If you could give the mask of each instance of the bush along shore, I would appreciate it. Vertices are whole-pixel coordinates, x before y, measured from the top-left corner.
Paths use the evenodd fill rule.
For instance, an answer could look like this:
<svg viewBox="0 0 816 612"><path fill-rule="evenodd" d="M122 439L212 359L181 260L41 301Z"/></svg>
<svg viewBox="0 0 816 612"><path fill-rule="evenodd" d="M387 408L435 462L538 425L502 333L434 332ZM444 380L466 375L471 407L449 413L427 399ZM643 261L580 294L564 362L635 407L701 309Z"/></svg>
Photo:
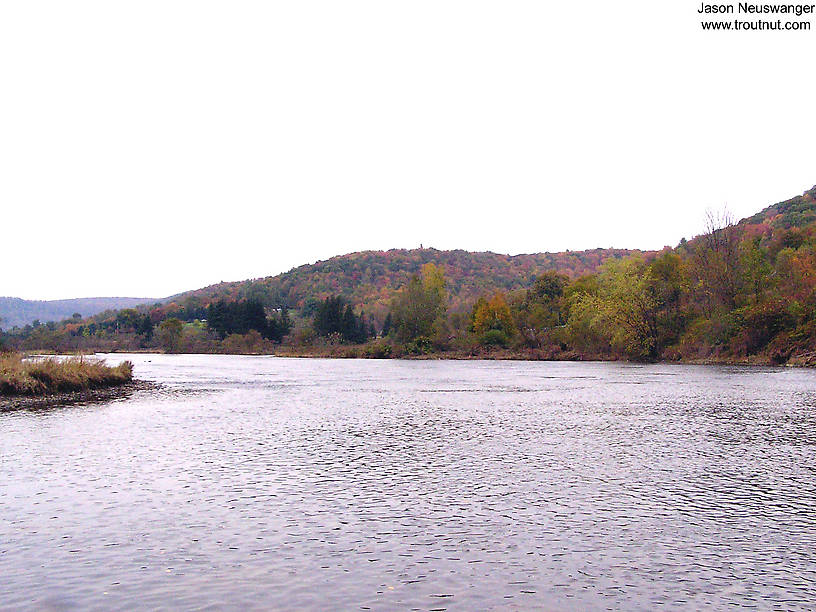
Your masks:
<svg viewBox="0 0 816 612"><path fill-rule="evenodd" d="M43 396L62 393L79 392L123 386L133 382L133 366L131 362L125 361L117 366L107 366L103 360L79 356L61 359L51 357L26 359L18 353L2 353L0 357L0 396L5 397L30 396Z"/></svg>
<svg viewBox="0 0 816 612"><path fill-rule="evenodd" d="M554 348L535 349L519 347L505 348L499 347L477 346L467 349L436 350L418 351L411 347L396 344L387 340L372 341L363 345L334 345L282 346L273 353L278 357L301 358L373 359L446 360L501 360L524 361L628 361L625 356L600 353L582 353ZM710 357L666 359L658 361L662 363L681 363L697 365L733 365L776 366L780 365L770 355L757 355L746 357L735 357L727 355L715 355ZM791 357L784 365L792 367L803 367L816 368L816 350Z"/></svg>

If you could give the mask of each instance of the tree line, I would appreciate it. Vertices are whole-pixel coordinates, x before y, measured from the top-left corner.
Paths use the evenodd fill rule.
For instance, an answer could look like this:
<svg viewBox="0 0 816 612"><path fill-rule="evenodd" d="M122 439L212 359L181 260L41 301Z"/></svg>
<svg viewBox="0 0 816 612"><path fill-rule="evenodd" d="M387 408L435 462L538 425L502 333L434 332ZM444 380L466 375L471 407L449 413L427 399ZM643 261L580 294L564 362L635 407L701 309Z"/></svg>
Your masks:
<svg viewBox="0 0 816 612"><path fill-rule="evenodd" d="M14 348L69 350L97 349L104 350L161 347L167 350L215 352L270 352L279 343L292 347L364 347L352 354L394 356L439 352L457 355L478 355L498 351L523 357L571 359L698 360L756 358L763 362L816 362L816 220L812 195L756 223L735 223L726 215L709 215L704 234L657 253L609 259L594 273L573 277L549 269L531 277L520 290L484 292L469 303L451 299L444 266L426 263L390 296L384 315L370 316L346 294L315 295L292 310L254 298L207 300L195 295L182 302L108 312L86 319L78 315L58 323L35 324L0 335L0 341Z"/></svg>

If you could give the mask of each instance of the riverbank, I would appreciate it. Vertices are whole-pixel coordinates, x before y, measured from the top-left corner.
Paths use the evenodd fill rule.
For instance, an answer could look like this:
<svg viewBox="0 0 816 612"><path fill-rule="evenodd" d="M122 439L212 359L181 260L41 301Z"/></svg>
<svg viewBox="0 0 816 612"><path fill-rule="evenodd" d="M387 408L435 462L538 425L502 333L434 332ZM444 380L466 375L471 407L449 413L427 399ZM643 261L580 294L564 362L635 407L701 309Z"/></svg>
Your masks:
<svg viewBox="0 0 816 612"><path fill-rule="evenodd" d="M281 346L273 354L279 357L312 358L365 359L401 359L424 360L515 360L538 361L560 361L605 360L600 357L582 357L574 353L561 352L557 353L531 349L505 349L497 348L487 349L434 351L418 353L407 351L400 347L383 342L358 345L305 346Z"/></svg>
<svg viewBox="0 0 816 612"><path fill-rule="evenodd" d="M54 406L66 406L78 404L92 404L130 397L136 391L156 388L158 384L135 380L118 386L84 390L53 393L35 396L6 396L0 395L0 413L18 410L48 408Z"/></svg>
<svg viewBox="0 0 816 612"><path fill-rule="evenodd" d="M279 357L302 358L372 359L449 360L546 361L602 361L606 362L627 361L626 358L601 354L584 354L573 351L564 351L537 349L480 348L468 351L460 350L436 351L417 354L389 350L390 345L381 346L363 345L336 345L334 346L306 347L283 346L273 354ZM740 365L763 366L816 367L816 351L791 356L785 363L780 363L768 355L753 355L749 357L738 357L719 355L693 359L685 358L657 360L653 363L675 363L693 365Z"/></svg>
<svg viewBox="0 0 816 612"><path fill-rule="evenodd" d="M50 357L45 358L25 359L19 353L5 353L0 356L0 398L23 396L34 397L49 396L61 393L78 393L121 386L133 382L133 364L126 360L117 366L109 366L99 359L80 356L61 359Z"/></svg>
<svg viewBox="0 0 816 612"><path fill-rule="evenodd" d="M412 353L388 343L376 342L360 345L339 345L307 346L279 345L274 352L253 352L211 353L219 355L239 355L256 356L269 355L288 358L361 359L453 360L524 361L620 362L631 362L623 356L582 353L574 351L488 347L477 347L471 350L432 351L425 353ZM659 359L649 363L699 365L763 366L816 368L816 350L792 354L786 361L781 362L766 354L752 355L748 357L738 357L721 354L695 358L683 357ZM121 351L125 354L164 354L154 350ZM177 353L182 354L212 354L208 353Z"/></svg>

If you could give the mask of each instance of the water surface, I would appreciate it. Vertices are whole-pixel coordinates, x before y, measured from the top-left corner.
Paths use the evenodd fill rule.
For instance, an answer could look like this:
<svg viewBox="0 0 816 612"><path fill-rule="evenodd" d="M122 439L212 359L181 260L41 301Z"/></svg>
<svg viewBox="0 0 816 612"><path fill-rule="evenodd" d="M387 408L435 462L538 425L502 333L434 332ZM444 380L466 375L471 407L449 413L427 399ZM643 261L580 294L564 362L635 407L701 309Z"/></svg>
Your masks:
<svg viewBox="0 0 816 612"><path fill-rule="evenodd" d="M262 609L558 610L746 608L810 610L816 605L816 372L806 370L587 363L349 361L263 357L133 355L137 376L164 384L111 403L0 413L0 608L5 610Z"/></svg>

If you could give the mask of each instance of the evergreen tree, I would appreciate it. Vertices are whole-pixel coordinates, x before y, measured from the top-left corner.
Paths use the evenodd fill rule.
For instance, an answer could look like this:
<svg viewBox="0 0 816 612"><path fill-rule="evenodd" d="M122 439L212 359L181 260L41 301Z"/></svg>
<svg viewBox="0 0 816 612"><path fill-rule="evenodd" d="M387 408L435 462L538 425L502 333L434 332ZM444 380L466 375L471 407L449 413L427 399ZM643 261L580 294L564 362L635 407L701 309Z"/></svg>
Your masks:
<svg viewBox="0 0 816 612"><path fill-rule="evenodd" d="M345 309L342 320L341 336L342 336L344 342L353 343L358 342L359 332L358 324L352 307L349 303Z"/></svg>
<svg viewBox="0 0 816 612"><path fill-rule="evenodd" d="M339 334L344 343L363 343L367 338L369 329L365 322L365 316L363 312L359 316L354 313L354 307L345 301L340 295L328 297L317 307L313 321L313 327L316 333L321 336L329 336L333 334Z"/></svg>
<svg viewBox="0 0 816 612"><path fill-rule="evenodd" d="M289 316L288 310L285 306L281 308L280 322L281 338L290 332L292 327L291 320Z"/></svg>
<svg viewBox="0 0 816 612"><path fill-rule="evenodd" d="M343 319L345 302L341 296L332 296L326 298L318 307L315 316L313 324L315 330L318 335L325 336L336 333L342 334L343 330Z"/></svg>
<svg viewBox="0 0 816 612"><path fill-rule="evenodd" d="M137 329L137 334L143 337L144 342L150 342L153 337L153 324L151 319L149 315L145 313L141 318L138 324Z"/></svg>
<svg viewBox="0 0 816 612"><path fill-rule="evenodd" d="M259 301L251 300L229 303L222 300L207 306L207 323L209 328L217 332L222 339L231 334L246 334L253 330L259 332L264 338L279 341L288 330L288 320L285 324L274 318L268 319L264 306Z"/></svg>
<svg viewBox="0 0 816 612"><path fill-rule="evenodd" d="M366 322L365 313L361 310L359 317L359 321L357 339L359 343L364 343L368 339L369 333L368 334L369 328Z"/></svg>

